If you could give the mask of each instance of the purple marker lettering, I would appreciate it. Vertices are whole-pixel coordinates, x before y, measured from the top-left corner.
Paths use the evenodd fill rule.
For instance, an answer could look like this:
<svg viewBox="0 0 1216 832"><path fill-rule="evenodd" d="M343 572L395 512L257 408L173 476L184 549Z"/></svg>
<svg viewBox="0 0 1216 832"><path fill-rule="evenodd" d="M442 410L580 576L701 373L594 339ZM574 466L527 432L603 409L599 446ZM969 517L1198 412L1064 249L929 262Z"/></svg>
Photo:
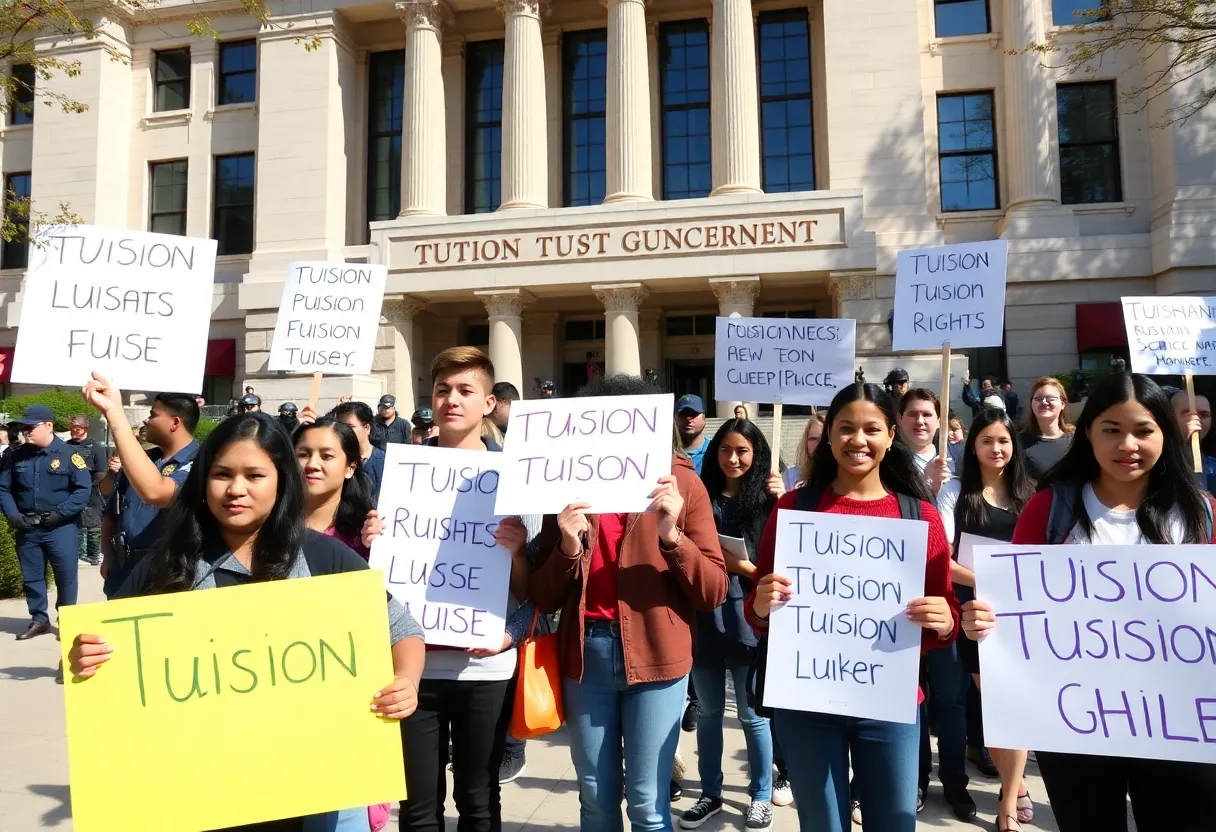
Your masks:
<svg viewBox="0 0 1216 832"><path fill-rule="evenodd" d="M1072 730L1078 734L1086 735L1095 733L1097 729L1097 719L1093 711L1088 711L1084 712L1091 718L1091 727L1087 729L1077 727L1069 718L1064 706L1064 698L1065 692L1072 688L1079 688L1082 686L1078 683L1069 683L1060 688L1057 698L1057 708L1063 722Z"/></svg>
<svg viewBox="0 0 1216 832"><path fill-rule="evenodd" d="M1031 557L1042 557L1042 552L1013 552L1009 553L994 554L991 558L1012 558L1014 567L1015 590L1019 601L1023 600L1022 585L1020 574L1020 563L1019 559L1024 556Z"/></svg>
<svg viewBox="0 0 1216 832"><path fill-rule="evenodd" d="M1147 569L1144 576L1145 584L1149 591L1157 600L1170 603L1180 600L1187 595L1187 580L1185 572L1177 564L1166 561L1159 561L1150 565ZM1162 567L1173 570L1181 585L1176 595L1171 596L1166 594L1168 588L1161 585L1167 581L1159 576L1154 587L1153 575Z"/></svg>
<svg viewBox="0 0 1216 832"><path fill-rule="evenodd" d="M1195 703L1197 716L1204 743L1216 743L1216 733L1209 735L1208 730L1208 722L1216 723L1216 698L1196 698ZM1207 713L1206 708L1209 705L1214 706L1212 714Z"/></svg>
<svg viewBox="0 0 1216 832"><path fill-rule="evenodd" d="M1136 727L1132 716L1131 707L1126 691L1119 692L1123 705L1123 709L1104 707L1101 690L1095 688L1095 695L1097 712L1101 720L1104 737L1110 738L1110 729L1107 723L1107 716L1122 715L1126 717L1130 734L1133 738L1137 736Z"/></svg>
<svg viewBox="0 0 1216 832"><path fill-rule="evenodd" d="M1000 619L1006 617L1013 617L1018 619L1019 632L1025 660L1030 660L1025 624L1025 618L1031 616L1045 616L1045 610L1031 611L1007 613L996 613L995 618Z"/></svg>
<svg viewBox="0 0 1216 832"><path fill-rule="evenodd" d="M1126 596L1126 591L1118 579L1104 570L1104 567L1117 565L1116 561L1100 561L1095 568L1099 575L1109 581L1114 586L1118 593L1113 597L1104 597L1096 593L1092 596L1097 600L1107 602L1116 602L1121 600Z"/></svg>
<svg viewBox="0 0 1216 832"><path fill-rule="evenodd" d="M1158 701L1162 726L1162 738L1174 741L1199 742L1199 738L1185 735L1175 735L1171 734L1168 727L1166 702L1164 694L1158 693Z"/></svg>

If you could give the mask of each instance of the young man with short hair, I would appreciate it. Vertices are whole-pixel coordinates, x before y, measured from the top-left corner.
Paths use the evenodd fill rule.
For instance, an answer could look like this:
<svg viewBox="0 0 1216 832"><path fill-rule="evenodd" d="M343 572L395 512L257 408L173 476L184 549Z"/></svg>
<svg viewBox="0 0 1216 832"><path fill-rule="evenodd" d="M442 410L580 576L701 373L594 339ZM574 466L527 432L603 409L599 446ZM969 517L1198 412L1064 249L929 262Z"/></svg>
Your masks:
<svg viewBox="0 0 1216 832"><path fill-rule="evenodd" d="M400 417L396 409L397 402L395 396L387 394L381 397L378 404L379 412L373 424L372 444L383 451L388 443L407 444L410 438L411 425Z"/></svg>
<svg viewBox="0 0 1216 832"><path fill-rule="evenodd" d="M704 402L698 395L686 394L679 398L676 405L676 425L684 452L692 462L697 475L701 474L703 460L709 441L704 435L706 420Z"/></svg>
<svg viewBox="0 0 1216 832"><path fill-rule="evenodd" d="M371 440L374 424L372 411L368 405L362 402L347 401L339 404L331 411L332 417L351 428L358 440L363 471L368 480L372 493L373 502L377 504L383 475L385 454L381 448L374 446Z"/></svg>
<svg viewBox="0 0 1216 832"><path fill-rule="evenodd" d="M495 399L495 407L490 418L497 428L505 435L507 429L512 401L518 401L521 397L517 388L509 382L499 382L493 385L492 394Z"/></svg>

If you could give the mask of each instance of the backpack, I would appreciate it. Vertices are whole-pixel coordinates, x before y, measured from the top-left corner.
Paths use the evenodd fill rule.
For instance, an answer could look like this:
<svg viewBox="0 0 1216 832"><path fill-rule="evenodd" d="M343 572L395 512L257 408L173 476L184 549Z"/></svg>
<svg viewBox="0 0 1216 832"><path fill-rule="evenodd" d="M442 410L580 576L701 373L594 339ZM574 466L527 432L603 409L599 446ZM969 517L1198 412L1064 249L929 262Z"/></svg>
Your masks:
<svg viewBox="0 0 1216 832"><path fill-rule="evenodd" d="M1046 545L1063 545L1076 522L1076 500L1078 492L1076 488L1059 483L1050 486L1052 497L1046 531ZM1213 538L1213 510L1212 501L1205 495L1201 495L1206 515L1206 526L1207 542Z"/></svg>
<svg viewBox="0 0 1216 832"><path fill-rule="evenodd" d="M768 634L761 636L749 666L746 683L748 704L757 715L766 718L772 718L772 709L763 705L768 645ZM812 490L808 486L794 490L795 498L793 510L809 512L817 511L823 490ZM921 507L919 499L903 494L896 493L901 520L922 520Z"/></svg>

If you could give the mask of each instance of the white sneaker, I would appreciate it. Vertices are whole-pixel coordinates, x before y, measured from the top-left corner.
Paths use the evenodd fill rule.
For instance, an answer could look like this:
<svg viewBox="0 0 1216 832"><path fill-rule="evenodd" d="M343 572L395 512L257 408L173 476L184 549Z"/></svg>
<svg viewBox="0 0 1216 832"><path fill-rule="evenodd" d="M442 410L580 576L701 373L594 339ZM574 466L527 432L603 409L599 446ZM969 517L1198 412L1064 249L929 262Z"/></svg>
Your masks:
<svg viewBox="0 0 1216 832"><path fill-rule="evenodd" d="M773 805L780 807L791 805L794 799L791 787L789 781L781 777L777 777L773 783L771 801Z"/></svg>

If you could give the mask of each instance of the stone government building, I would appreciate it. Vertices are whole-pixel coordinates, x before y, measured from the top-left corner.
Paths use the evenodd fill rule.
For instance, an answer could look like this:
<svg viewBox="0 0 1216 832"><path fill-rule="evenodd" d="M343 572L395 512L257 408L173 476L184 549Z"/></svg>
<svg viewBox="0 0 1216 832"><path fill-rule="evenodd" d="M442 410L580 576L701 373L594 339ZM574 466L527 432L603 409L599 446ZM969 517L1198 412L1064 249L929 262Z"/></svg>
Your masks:
<svg viewBox="0 0 1216 832"><path fill-rule="evenodd" d="M579 386L593 361L609 372L654 373L667 389L713 397L714 315L856 317L859 360L871 381L900 364L918 381L936 382L940 363L935 356L892 355L887 324L898 249L1001 237L1011 241L1005 346L964 353L974 372L1010 376L1021 391L1039 374L1100 365L1127 349L1117 300L1124 295L1213 293L1216 284L1216 106L1165 128L1166 111L1216 79L1213 69L1155 100L1116 105L1165 62L1164 52L1142 67L1131 54L1106 57L1096 74L1069 78L1038 55L1008 54L1034 41L1064 45L1089 37L1073 14L1094 0L417 0L346 2L269 0L273 23L263 27L227 0L162 0L151 14L95 3L96 40L44 39L38 48L81 67L80 76L44 82L89 108L76 115L39 102L32 115L13 109L0 131L4 186L49 211L62 200L88 223L217 238L219 246L205 395L215 403L252 383L268 402L307 399L310 380L265 371L286 264L299 258L385 263L390 273L373 375L326 378L322 400L396 393L403 409L427 393L429 357L456 342L486 346L503 378L532 396L535 380L554 379L564 392ZM26 250L7 244L0 253L1 350L11 351L19 319ZM220 40L190 36L187 21L210 14Z"/></svg>

